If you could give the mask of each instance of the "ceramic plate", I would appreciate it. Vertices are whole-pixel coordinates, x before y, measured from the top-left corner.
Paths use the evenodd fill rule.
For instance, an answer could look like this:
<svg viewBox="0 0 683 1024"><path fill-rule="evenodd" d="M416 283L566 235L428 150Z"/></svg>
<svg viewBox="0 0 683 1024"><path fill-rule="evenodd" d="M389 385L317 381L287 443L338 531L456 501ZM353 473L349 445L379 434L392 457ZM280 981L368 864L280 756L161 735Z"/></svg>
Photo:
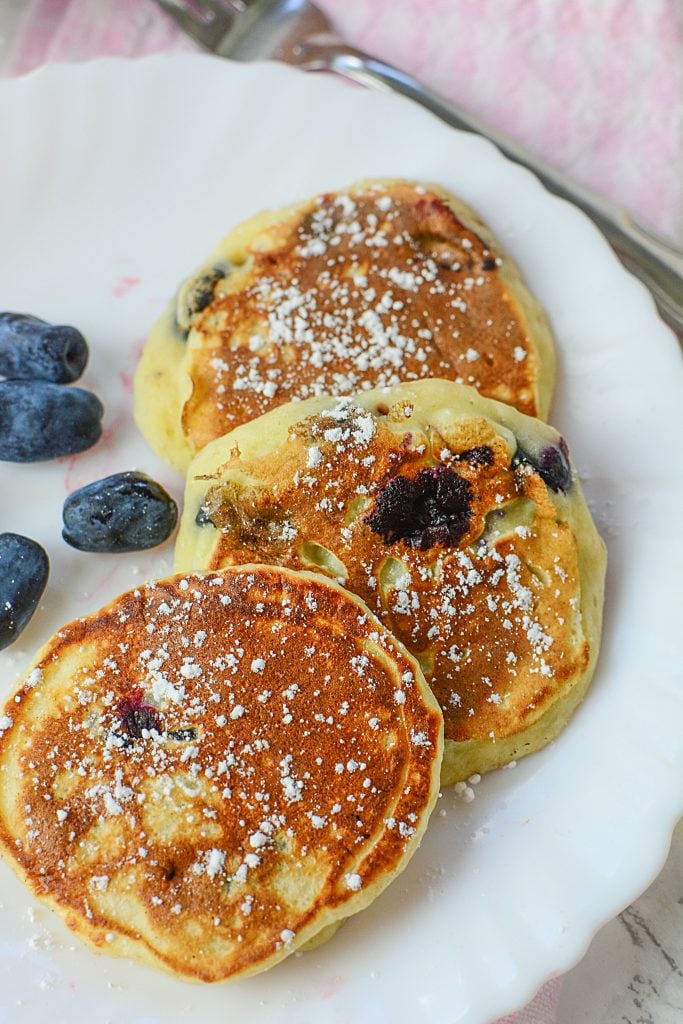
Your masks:
<svg viewBox="0 0 683 1024"><path fill-rule="evenodd" d="M683 490L674 462L683 448L679 403L683 376L676 341L658 320L648 293L623 271L596 230L576 209L548 195L529 173L505 161L489 143L451 130L409 102L275 65L235 65L209 57L181 56L52 67L0 86L0 307L80 326L93 350L84 383L101 395L106 407L105 438L91 453L54 463L1 467L0 529L26 533L46 545L53 573L41 607L19 642L0 656L0 687L5 695L31 652L65 621L95 609L138 581L170 570L171 544L141 556L97 557L73 551L60 540L60 510L66 492L106 474L136 467L151 473L181 499L183 483L147 450L131 420L131 378L146 331L178 283L231 226L254 212L367 177L404 176L438 182L479 210L514 257L551 318L559 350L558 388L551 418L568 439L610 556L603 651L592 691L568 729L549 749L482 781L471 804L445 791L421 848L404 874L369 910L350 921L328 945L237 985L197 988L82 949L57 918L38 906L6 867L0 868L0 1021L124 1021L128 1024L237 1021L252 1024L455 1022L482 1024L526 1001L546 978L575 964L596 930L645 888L664 862L673 823L683 810L683 690L680 665L680 546L675 528Z"/></svg>

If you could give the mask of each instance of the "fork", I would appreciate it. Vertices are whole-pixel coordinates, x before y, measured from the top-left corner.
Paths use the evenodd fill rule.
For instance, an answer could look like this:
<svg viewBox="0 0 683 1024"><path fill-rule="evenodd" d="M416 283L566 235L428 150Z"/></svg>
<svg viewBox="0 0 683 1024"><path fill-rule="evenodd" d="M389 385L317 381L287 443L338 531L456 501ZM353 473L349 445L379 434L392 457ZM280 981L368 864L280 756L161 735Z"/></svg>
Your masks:
<svg viewBox="0 0 683 1024"><path fill-rule="evenodd" d="M410 75L345 43L336 35L327 16L309 0L156 0L159 6L175 20L183 30L208 50L220 56L238 60L275 59L311 71L330 71L364 85L399 93L420 104L452 127L481 135L493 142L504 155L532 171L550 191L582 209L600 229L624 265L649 288L662 317L674 330L683 336L683 252L638 222L623 208L591 192L505 136L486 126L471 114L423 86Z"/></svg>

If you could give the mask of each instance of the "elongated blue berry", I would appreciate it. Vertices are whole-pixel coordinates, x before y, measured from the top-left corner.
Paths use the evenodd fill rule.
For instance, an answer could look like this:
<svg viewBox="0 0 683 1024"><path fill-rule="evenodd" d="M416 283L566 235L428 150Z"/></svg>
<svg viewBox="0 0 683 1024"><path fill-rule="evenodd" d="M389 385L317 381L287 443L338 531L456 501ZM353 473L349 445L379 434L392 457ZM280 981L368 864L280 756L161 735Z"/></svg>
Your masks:
<svg viewBox="0 0 683 1024"><path fill-rule="evenodd" d="M94 482L72 493L65 501L63 511L63 538L70 545L82 551L105 553L138 551L157 546L167 539L175 527L177 519L177 506L168 493L157 483L142 473L124 472Z"/></svg>
<svg viewBox="0 0 683 1024"><path fill-rule="evenodd" d="M91 392L78 388L66 388L52 383L33 381L0 381L0 460L16 462L35 462L78 453L94 445L101 435L103 407L99 399Z"/></svg>
<svg viewBox="0 0 683 1024"><path fill-rule="evenodd" d="M34 380L43 380L59 384L72 383L82 375L88 360L88 347L84 337L76 328L64 325L52 325L32 315L1 312L0 317L0 375L11 379Z"/></svg>
<svg viewBox="0 0 683 1024"><path fill-rule="evenodd" d="M1 533L0 538L0 649L7 647L21 634L33 615L45 588L49 573L49 561L45 550L35 541L15 533Z"/></svg>

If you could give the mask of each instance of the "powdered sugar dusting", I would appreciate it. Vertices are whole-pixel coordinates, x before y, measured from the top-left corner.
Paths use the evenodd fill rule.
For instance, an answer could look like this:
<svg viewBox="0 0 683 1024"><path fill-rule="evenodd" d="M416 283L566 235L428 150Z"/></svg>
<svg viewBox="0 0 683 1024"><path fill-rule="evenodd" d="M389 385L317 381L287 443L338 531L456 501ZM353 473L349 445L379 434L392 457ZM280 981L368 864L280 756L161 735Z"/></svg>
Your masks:
<svg viewBox="0 0 683 1024"><path fill-rule="evenodd" d="M58 714L31 734L31 742L18 756L20 840L14 856L44 865L50 893L73 916L104 922L113 943L119 926L109 916L107 899L125 877L126 891L183 958L188 947L180 937L188 927L211 927L226 947L263 949L264 935L273 951L295 944L300 918L307 925L306 907L288 902L278 880L304 870L313 880L318 869L352 901L357 888L351 866L361 858L366 835L384 844L387 870L394 870L412 846L416 823L424 819L436 765L433 749L415 745L410 736L438 737L438 718L417 692L408 697L399 717L385 707L408 665L387 634L379 634L343 592L270 568L152 583L118 599L109 617L67 627L59 641L80 654L82 665L59 681L49 654L39 666L40 684L19 690L16 714L23 713L22 701L53 700ZM328 419L345 432L363 431L362 425L338 410ZM381 829L390 806L397 815L396 827ZM4 715L0 727L9 729L17 715ZM362 677L350 664L352 656L362 662ZM343 773L336 772L336 754L344 755ZM404 771L410 768L411 785L403 792ZM88 647L80 644L87 627Z"/></svg>
<svg viewBox="0 0 683 1024"><path fill-rule="evenodd" d="M447 739L495 738L536 710L563 681L582 671L580 608L575 599L578 580L577 546L570 525L538 510L554 494L531 464L517 464L508 446L487 434L475 445L470 432L465 450L451 449L439 431L433 430L413 396L405 402L399 390L387 393L387 403L340 398L294 427L292 437L304 439L297 458L292 453L276 482L277 502L271 510L268 485L261 490L257 514L263 522L282 515L298 527L293 545L272 547L266 538L244 542L231 517L216 550L232 559L278 561L295 567L320 564L366 601L407 647L416 653L443 709ZM232 500L216 486L211 501L215 525L222 529L221 508ZM393 690L392 703L401 708L407 690L403 684ZM264 469L244 463L246 475L264 475ZM353 668L362 677L361 660L352 659ZM316 547L311 554L304 544L314 539ZM401 526L418 524L414 535ZM311 465L311 441L317 454Z"/></svg>
<svg viewBox="0 0 683 1024"><path fill-rule="evenodd" d="M509 301L497 271L498 261L475 234L463 225L439 196L407 184L370 187L366 192L329 194L319 197L294 221L288 243L272 252L255 247L251 274L239 290L218 288L211 304L191 318L196 341L205 337L206 347L194 345L191 374L198 383L184 411L188 430L213 431L212 437L283 402L327 394L342 395L408 380L443 377L474 385L486 394L516 403L526 412L535 412L531 361L519 357L531 345L521 315Z"/></svg>

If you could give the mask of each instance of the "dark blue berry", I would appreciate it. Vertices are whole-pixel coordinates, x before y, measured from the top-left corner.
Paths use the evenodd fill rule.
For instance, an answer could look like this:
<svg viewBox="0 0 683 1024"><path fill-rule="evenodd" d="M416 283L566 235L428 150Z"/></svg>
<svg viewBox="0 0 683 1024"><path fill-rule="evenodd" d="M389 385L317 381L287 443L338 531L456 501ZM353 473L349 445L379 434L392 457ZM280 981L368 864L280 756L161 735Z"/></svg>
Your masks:
<svg viewBox="0 0 683 1024"><path fill-rule="evenodd" d="M456 461L465 461L473 465L489 466L493 465L494 459L494 453L492 447L484 445L471 448L456 454Z"/></svg>
<svg viewBox="0 0 683 1024"><path fill-rule="evenodd" d="M378 495L374 509L364 520L374 532L380 534L386 544L402 540L411 546L425 550L436 544L454 547L468 530L471 516L472 490L468 482L446 466L438 466L422 470L413 478L398 476L389 482Z"/></svg>
<svg viewBox="0 0 683 1024"><path fill-rule="evenodd" d="M2 312L0 316L0 375L14 379L29 380L38 379L60 384L72 383L82 375L88 360L88 346L82 334L74 327L62 325L52 325L31 315Z"/></svg>
<svg viewBox="0 0 683 1024"><path fill-rule="evenodd" d="M513 460L513 465L528 463L535 469L550 489L556 492L568 493L572 484L572 472L569 460L569 450L564 438L560 438L557 444L546 445L538 454L533 454L527 449L519 446Z"/></svg>
<svg viewBox="0 0 683 1024"><path fill-rule="evenodd" d="M206 308L213 300L216 284L226 277L228 270L227 266L220 265L212 268L194 278L191 284L187 286L183 296L183 308L176 320L176 326L180 335L184 339L188 337L192 317Z"/></svg>
<svg viewBox="0 0 683 1024"><path fill-rule="evenodd" d="M45 588L49 573L49 561L45 550L36 542L23 536L11 533L2 533L0 537L0 649L7 647L19 636L32 617Z"/></svg>
<svg viewBox="0 0 683 1024"><path fill-rule="evenodd" d="M138 695L121 698L116 707L116 711L125 734L137 740L142 737L143 729L149 732L155 731L161 734L163 728L159 711L150 705L144 703Z"/></svg>
<svg viewBox="0 0 683 1024"><path fill-rule="evenodd" d="M177 505L160 485L142 473L124 472L94 482L74 492L66 499L63 509L63 538L70 545L82 551L109 553L137 551L157 546L167 539L175 527L177 519Z"/></svg>
<svg viewBox="0 0 683 1024"><path fill-rule="evenodd" d="M101 436L103 407L98 398L90 392L79 388L65 388L52 383L20 381L0 381L0 460L16 462L34 462L77 453L93 446Z"/></svg>
<svg viewBox="0 0 683 1024"><path fill-rule="evenodd" d="M204 505L201 505L198 510L195 517L195 525L202 527L210 524L213 525L212 519Z"/></svg>
<svg viewBox="0 0 683 1024"><path fill-rule="evenodd" d="M187 742L194 741L197 737L197 730L193 727L187 727L174 730L168 732L168 737L179 742Z"/></svg>

